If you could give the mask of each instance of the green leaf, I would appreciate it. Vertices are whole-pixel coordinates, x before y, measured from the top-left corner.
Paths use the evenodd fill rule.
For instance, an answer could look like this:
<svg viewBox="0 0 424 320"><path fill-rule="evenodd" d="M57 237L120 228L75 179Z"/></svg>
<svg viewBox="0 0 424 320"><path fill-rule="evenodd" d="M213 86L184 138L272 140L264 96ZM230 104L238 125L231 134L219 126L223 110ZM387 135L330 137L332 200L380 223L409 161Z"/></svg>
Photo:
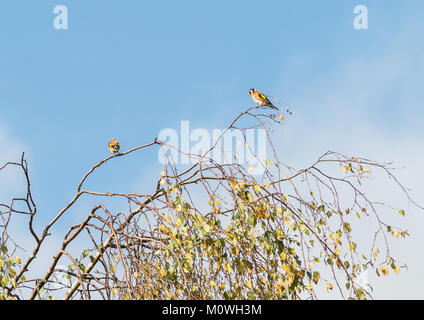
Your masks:
<svg viewBox="0 0 424 320"><path fill-rule="evenodd" d="M3 276L0 282L1 286L3 287L7 286L7 285L9 282L9 278L8 278L5 276Z"/></svg>
<svg viewBox="0 0 424 320"><path fill-rule="evenodd" d="M345 222L344 225L344 229L348 231L349 232L353 231L352 230L351 227L349 223Z"/></svg>
<svg viewBox="0 0 424 320"><path fill-rule="evenodd" d="M320 275L318 271L315 271L313 274L313 281L316 285L317 284L320 278Z"/></svg>

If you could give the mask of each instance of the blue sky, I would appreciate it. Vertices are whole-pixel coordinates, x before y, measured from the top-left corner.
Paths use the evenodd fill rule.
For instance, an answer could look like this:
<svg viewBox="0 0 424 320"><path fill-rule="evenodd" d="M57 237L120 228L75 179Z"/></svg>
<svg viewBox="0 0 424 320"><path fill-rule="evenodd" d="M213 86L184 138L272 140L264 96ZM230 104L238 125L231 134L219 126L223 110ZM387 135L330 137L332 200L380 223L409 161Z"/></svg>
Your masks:
<svg viewBox="0 0 424 320"><path fill-rule="evenodd" d="M270 95L280 97L290 102L295 114L279 133L280 148L292 148L286 162L298 168L313 161L324 151L358 152L377 160L393 160L408 169L402 173L418 200L424 196L417 158L422 153L422 129L423 107L422 76L424 71L423 20L424 3L420 1L339 1L335 0L271 1L108 1L104 0L42 1L2 0L0 4L0 140L2 144L1 162L18 159L24 150L30 163L33 190L40 214L39 227L52 218L72 197L77 183L90 167L108 155L107 141L116 136L124 150L149 142L165 127L179 130L180 120L189 120L193 128L224 128L233 117L252 104L247 92L252 86ZM88 181L88 187L100 191L149 191L150 184L160 171L156 150L110 162ZM68 7L69 29L60 31L53 28L53 8L60 3ZM369 29L360 31L353 28L353 8L359 4L367 5ZM14 179L0 176L0 190L5 197L15 189L3 187ZM422 259L416 262L417 269L424 264ZM78 216L69 222L80 221Z"/></svg>

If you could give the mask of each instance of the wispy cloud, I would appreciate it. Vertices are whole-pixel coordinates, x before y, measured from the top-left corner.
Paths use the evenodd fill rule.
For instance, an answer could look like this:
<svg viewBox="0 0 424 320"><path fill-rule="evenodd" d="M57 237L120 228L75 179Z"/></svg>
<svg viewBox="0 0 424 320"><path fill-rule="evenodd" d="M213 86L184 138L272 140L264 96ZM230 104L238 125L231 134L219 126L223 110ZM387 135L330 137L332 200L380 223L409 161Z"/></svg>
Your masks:
<svg viewBox="0 0 424 320"><path fill-rule="evenodd" d="M402 183L411 189L411 194L416 201L424 205L424 173L422 168L424 132L422 128L424 92L421 87L424 70L424 45L413 42L420 30L413 23L397 34L386 44L386 50L377 55L371 55L367 58L351 58L343 62L337 70L327 74L323 74L317 82L309 83L298 97L293 97L291 103L295 114L275 136L280 150L281 160L300 169L304 166L312 163L319 155L328 150L337 151L353 156L361 156L384 162L394 161L394 167L405 167L395 172ZM408 270L397 275L393 274L384 279L378 278L374 271L370 271L369 280L374 289L374 297L378 299L422 299L424 295L416 282L420 277L424 264L424 236L421 229L424 224L424 211L413 210L399 223L407 228L412 237L392 242L392 255L397 257L408 265ZM408 207L407 201L399 188L392 188L391 181L385 176L378 175L367 190L371 198L387 202L393 206L401 208ZM365 231L357 234L362 241L370 241Z"/></svg>

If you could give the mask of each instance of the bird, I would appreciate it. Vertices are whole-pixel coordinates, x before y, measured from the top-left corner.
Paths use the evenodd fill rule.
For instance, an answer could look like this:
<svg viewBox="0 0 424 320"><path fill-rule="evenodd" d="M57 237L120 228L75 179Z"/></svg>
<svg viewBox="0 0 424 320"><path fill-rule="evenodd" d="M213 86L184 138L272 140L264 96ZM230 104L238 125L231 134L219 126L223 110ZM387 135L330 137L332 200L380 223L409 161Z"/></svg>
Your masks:
<svg viewBox="0 0 424 320"><path fill-rule="evenodd" d="M270 108L278 110L278 108L273 105L265 95L256 89L250 89L249 91L249 95L251 95L253 100L260 106L265 107L270 107Z"/></svg>
<svg viewBox="0 0 424 320"><path fill-rule="evenodd" d="M109 141L108 145L109 151L114 154L115 154L119 153L120 147L119 142L114 138L113 138Z"/></svg>

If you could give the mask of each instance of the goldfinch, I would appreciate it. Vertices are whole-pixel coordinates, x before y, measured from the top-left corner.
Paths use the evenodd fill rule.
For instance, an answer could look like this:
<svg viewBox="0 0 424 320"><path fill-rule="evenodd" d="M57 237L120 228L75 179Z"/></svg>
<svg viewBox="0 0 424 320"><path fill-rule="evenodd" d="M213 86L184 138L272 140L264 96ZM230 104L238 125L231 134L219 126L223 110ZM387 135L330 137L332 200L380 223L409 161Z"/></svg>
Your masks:
<svg viewBox="0 0 424 320"><path fill-rule="evenodd" d="M119 153L120 147L119 142L114 138L112 138L109 142L108 144L109 150L111 153L115 154Z"/></svg>
<svg viewBox="0 0 424 320"><path fill-rule="evenodd" d="M273 105L266 96L259 91L255 89L250 89L249 91L249 95L251 95L253 100L260 106L265 106L278 110L278 108Z"/></svg>

